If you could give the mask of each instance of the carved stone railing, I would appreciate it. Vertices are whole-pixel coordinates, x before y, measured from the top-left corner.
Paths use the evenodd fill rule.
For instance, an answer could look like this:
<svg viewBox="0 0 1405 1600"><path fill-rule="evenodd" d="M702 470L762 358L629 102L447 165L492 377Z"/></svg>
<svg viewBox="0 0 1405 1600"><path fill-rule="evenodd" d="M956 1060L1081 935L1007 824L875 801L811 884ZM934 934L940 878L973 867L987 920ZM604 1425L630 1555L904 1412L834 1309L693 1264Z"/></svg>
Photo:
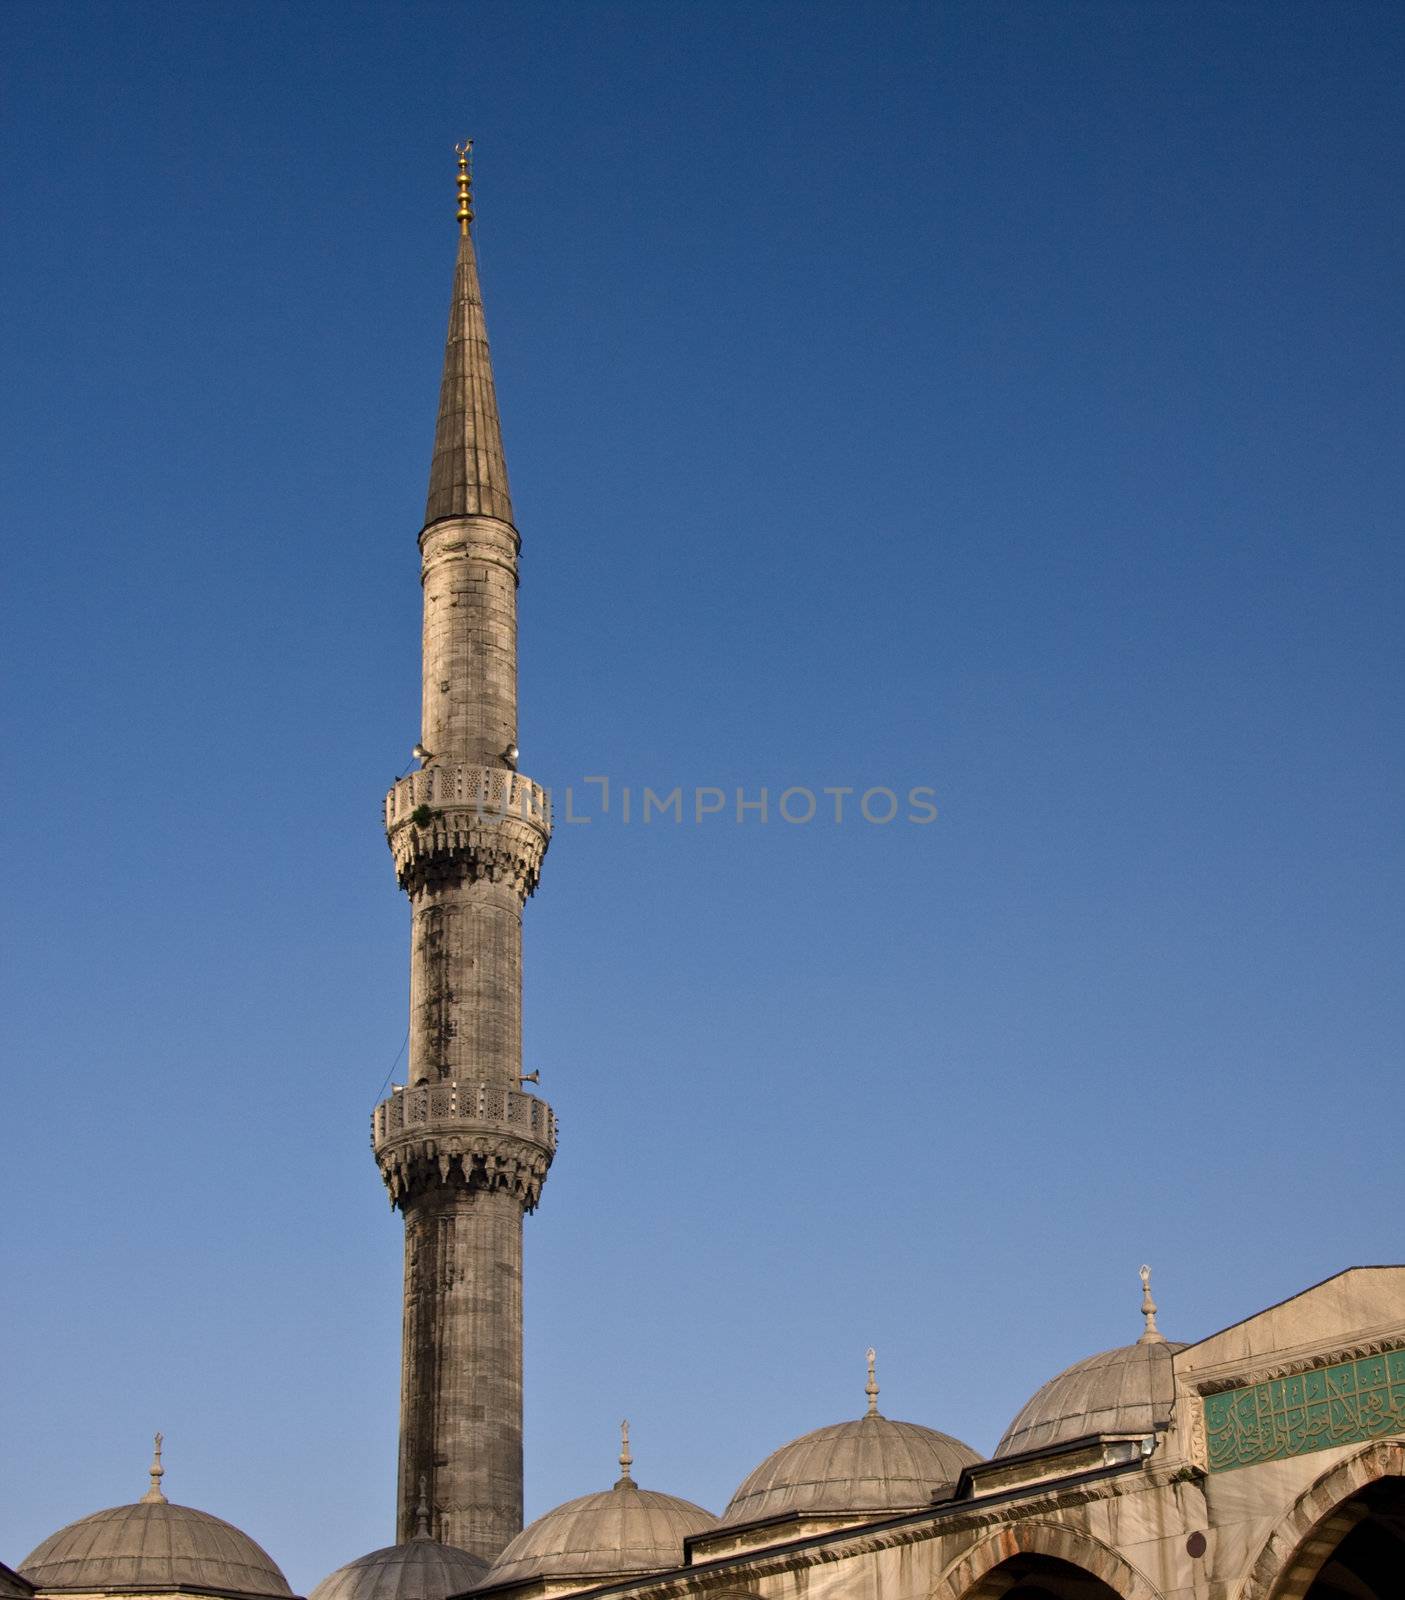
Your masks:
<svg viewBox="0 0 1405 1600"><path fill-rule="evenodd" d="M404 1088L376 1107L373 1113L372 1146L378 1148L389 1138L406 1130L420 1131L461 1129L467 1124L493 1131L518 1134L554 1152L556 1141L555 1118L548 1103L505 1084L448 1082Z"/></svg>
<svg viewBox="0 0 1405 1600"><path fill-rule="evenodd" d="M534 1210L556 1147L556 1121L546 1102L505 1084L447 1082L402 1089L374 1109L370 1139L393 1205L401 1205L435 1185L468 1189L509 1190L527 1210Z"/></svg>
<svg viewBox="0 0 1405 1600"><path fill-rule="evenodd" d="M513 884L524 898L535 891L551 831L550 798L545 789L512 770L459 764L434 764L398 780L386 797L384 818L400 884L414 895L426 882L484 877Z"/></svg>
<svg viewBox="0 0 1405 1600"><path fill-rule="evenodd" d="M419 807L468 809L489 819L511 816L535 825L546 835L551 831L550 797L546 790L525 776L503 768L489 768L464 764L434 764L406 775L396 782L385 799L385 826L388 833L409 820Z"/></svg>

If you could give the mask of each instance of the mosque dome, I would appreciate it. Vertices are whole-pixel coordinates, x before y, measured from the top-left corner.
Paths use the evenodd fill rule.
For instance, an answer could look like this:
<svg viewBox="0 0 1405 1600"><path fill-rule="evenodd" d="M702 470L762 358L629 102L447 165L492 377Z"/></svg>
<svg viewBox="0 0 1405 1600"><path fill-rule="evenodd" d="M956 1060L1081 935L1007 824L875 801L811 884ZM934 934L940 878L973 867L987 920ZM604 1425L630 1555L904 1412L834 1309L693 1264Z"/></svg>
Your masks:
<svg viewBox="0 0 1405 1600"><path fill-rule="evenodd" d="M576 1498L544 1514L518 1534L497 1557L479 1587L487 1589L526 1582L625 1576L682 1566L685 1539L716 1527L716 1517L690 1501L636 1486L632 1477L626 1424L620 1478L612 1488Z"/></svg>
<svg viewBox="0 0 1405 1600"><path fill-rule="evenodd" d="M1174 1401L1172 1357L1186 1345L1166 1339L1155 1326L1156 1306L1149 1293L1150 1269L1142 1267L1142 1311L1146 1325L1138 1342L1110 1349L1077 1362L1049 1380L1031 1398L1010 1423L994 1452L996 1458L1041 1448L1095 1433L1148 1433L1169 1419Z"/></svg>
<svg viewBox="0 0 1405 1600"><path fill-rule="evenodd" d="M483 1580L488 1564L470 1552L440 1543L423 1533L401 1544L389 1546L364 1555L334 1571L312 1590L308 1600L444 1600L478 1586Z"/></svg>
<svg viewBox="0 0 1405 1600"><path fill-rule="evenodd" d="M211 1514L167 1502L159 1486L162 1474L159 1434L149 1490L140 1502L99 1511L66 1526L42 1542L21 1564L20 1573L42 1591L65 1590L92 1591L197 1587L236 1595L286 1597L292 1593L281 1571L265 1551L242 1531Z"/></svg>
<svg viewBox="0 0 1405 1600"><path fill-rule="evenodd" d="M312 1590L308 1600L444 1600L478 1586L489 1564L471 1552L441 1543L430 1536L427 1479L421 1478L416 1535L407 1541L370 1552L333 1571Z"/></svg>
<svg viewBox="0 0 1405 1600"><path fill-rule="evenodd" d="M795 1439L770 1455L742 1481L722 1516L723 1525L747 1523L793 1511L838 1513L899 1511L926 1506L940 1490L955 1483L963 1468L983 1460L975 1450L951 1436L918 1424L892 1420L878 1413L873 1351L869 1351L868 1412L861 1418L824 1427Z"/></svg>

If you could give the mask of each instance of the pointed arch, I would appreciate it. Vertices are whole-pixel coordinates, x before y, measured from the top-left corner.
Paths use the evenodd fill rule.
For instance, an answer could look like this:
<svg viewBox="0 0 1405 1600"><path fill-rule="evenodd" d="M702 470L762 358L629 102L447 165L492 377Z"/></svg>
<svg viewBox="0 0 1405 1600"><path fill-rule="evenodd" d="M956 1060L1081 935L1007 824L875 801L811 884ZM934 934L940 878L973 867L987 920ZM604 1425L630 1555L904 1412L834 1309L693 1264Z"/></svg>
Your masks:
<svg viewBox="0 0 1405 1600"><path fill-rule="evenodd" d="M1300 1495L1267 1539L1238 1592L1238 1600L1302 1600L1325 1561L1366 1510L1353 1498L1369 1485L1390 1477L1405 1478L1405 1442L1378 1440L1330 1468Z"/></svg>
<svg viewBox="0 0 1405 1600"><path fill-rule="evenodd" d="M1033 1520L1009 1525L997 1531L955 1560L944 1572L929 1600L978 1600L984 1580L1011 1558L1024 1555L1045 1557L1065 1563L1099 1580L1123 1600L1162 1600L1161 1593L1116 1550L1083 1531L1056 1523Z"/></svg>

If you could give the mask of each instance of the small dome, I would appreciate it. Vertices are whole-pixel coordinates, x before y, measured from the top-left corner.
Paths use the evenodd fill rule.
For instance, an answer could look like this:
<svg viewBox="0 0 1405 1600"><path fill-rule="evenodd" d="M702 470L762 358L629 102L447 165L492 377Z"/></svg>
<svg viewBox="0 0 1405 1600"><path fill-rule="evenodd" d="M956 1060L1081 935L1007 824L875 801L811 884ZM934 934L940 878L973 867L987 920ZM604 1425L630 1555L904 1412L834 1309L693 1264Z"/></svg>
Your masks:
<svg viewBox="0 0 1405 1600"><path fill-rule="evenodd" d="M1173 1404L1172 1356L1186 1345L1165 1340L1109 1349L1066 1368L1040 1388L1010 1423L993 1454L997 1458L1100 1432L1148 1433L1169 1419Z"/></svg>
<svg viewBox="0 0 1405 1600"><path fill-rule="evenodd" d="M403 1543L376 1550L337 1569L313 1588L308 1600L447 1600L480 1584L489 1565L479 1557L421 1534Z"/></svg>
<svg viewBox="0 0 1405 1600"><path fill-rule="evenodd" d="M993 1453L998 1458L1097 1433L1147 1433L1170 1419L1174 1400L1172 1357L1186 1345L1166 1339L1156 1326L1157 1307L1150 1290L1151 1268L1141 1266L1143 1333L1136 1343L1107 1350L1069 1366L1042 1386L1013 1419Z"/></svg>
<svg viewBox="0 0 1405 1600"><path fill-rule="evenodd" d="M962 1469L983 1459L963 1442L920 1424L890 1420L874 1411L859 1419L831 1425L801 1436L771 1454L742 1482L723 1514L723 1524L747 1523L787 1512L806 1510L833 1513L898 1511L926 1507L941 1488L954 1484Z"/></svg>
<svg viewBox="0 0 1405 1600"><path fill-rule="evenodd" d="M281 1571L264 1550L238 1528L210 1514L159 1499L106 1509L74 1522L43 1541L21 1564L22 1575L42 1590L104 1590L194 1587L241 1595L287 1597L292 1593Z"/></svg>
<svg viewBox="0 0 1405 1600"><path fill-rule="evenodd" d="M658 1571L682 1566L684 1538L716 1527L716 1517L691 1502L656 1491L640 1489L626 1476L612 1488L571 1500L540 1517L515 1537L495 1560L481 1586L489 1588L528 1581L611 1577Z"/></svg>

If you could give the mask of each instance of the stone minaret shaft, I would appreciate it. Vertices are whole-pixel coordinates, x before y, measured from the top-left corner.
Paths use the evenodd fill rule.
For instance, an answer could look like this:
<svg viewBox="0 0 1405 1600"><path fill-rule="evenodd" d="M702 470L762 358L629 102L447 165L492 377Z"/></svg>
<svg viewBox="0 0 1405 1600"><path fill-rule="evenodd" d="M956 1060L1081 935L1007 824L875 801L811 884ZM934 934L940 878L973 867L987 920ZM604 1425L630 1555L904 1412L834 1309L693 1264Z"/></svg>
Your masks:
<svg viewBox="0 0 1405 1600"><path fill-rule="evenodd" d="M373 1146L385 1182L405 1221L405 1279L397 1541L414 1536L421 1481L427 1483L434 1537L491 1560L522 1526L522 1218L535 1207L556 1144L552 1112L521 1088L521 921L524 899L534 891L551 829L546 795L516 768L516 602L518 537L513 522L468 209L466 163L461 155L459 246L425 524L420 536L424 604L421 769L396 783L386 800L386 827L400 883L412 902L409 1080L374 1112Z"/></svg>

